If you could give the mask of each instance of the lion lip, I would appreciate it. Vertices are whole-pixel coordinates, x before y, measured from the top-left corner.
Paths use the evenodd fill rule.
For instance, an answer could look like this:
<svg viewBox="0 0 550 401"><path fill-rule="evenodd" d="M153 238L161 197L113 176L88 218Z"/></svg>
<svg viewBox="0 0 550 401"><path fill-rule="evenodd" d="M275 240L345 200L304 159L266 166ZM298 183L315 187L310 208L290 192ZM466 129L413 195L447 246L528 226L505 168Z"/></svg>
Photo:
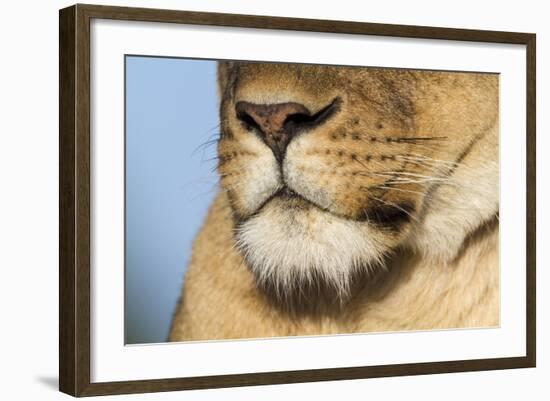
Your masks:
<svg viewBox="0 0 550 401"><path fill-rule="evenodd" d="M285 185L284 185L274 192L266 199L262 203L256 210L253 214L257 214L269 204L276 200L291 201L300 201L305 203L312 204L312 203Z"/></svg>
<svg viewBox="0 0 550 401"><path fill-rule="evenodd" d="M287 186L285 186L279 190L275 195L276 196L283 198L295 198L300 197L301 199L301 196L292 190Z"/></svg>
<svg viewBox="0 0 550 401"><path fill-rule="evenodd" d="M294 207L299 206L303 208L308 208L313 207L318 209L324 212L331 213L330 211L322 207L315 202L311 200L307 197L285 185L278 190L278 191L274 193L266 203L270 203L272 201L282 201L286 205L291 205Z"/></svg>
<svg viewBox="0 0 550 401"><path fill-rule="evenodd" d="M289 205L294 205L294 206L299 204L303 207L309 206L310 207L314 206L318 207L316 204L292 189L285 185L272 195L264 204L270 203L273 201L277 201L282 202Z"/></svg>

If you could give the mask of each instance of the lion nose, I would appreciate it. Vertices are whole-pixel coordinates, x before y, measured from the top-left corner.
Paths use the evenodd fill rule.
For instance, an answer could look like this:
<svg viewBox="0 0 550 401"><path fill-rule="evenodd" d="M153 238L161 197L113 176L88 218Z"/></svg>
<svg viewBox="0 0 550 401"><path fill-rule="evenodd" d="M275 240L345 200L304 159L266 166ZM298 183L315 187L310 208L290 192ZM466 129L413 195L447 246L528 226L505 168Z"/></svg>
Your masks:
<svg viewBox="0 0 550 401"><path fill-rule="evenodd" d="M244 123L246 130L255 131L273 152L278 161L282 163L287 146L295 135L301 130L315 125L315 120L310 112L304 105L292 102L275 104L255 104L243 101L239 101L236 105L236 117Z"/></svg>

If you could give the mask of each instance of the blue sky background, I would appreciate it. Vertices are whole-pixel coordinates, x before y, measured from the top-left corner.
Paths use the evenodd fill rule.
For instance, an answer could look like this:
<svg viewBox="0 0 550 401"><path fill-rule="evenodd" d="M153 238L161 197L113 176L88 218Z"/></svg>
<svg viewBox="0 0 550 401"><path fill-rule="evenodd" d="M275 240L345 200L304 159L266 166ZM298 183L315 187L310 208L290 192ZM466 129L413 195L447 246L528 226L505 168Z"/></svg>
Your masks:
<svg viewBox="0 0 550 401"><path fill-rule="evenodd" d="M218 119L216 89L216 61L126 56L126 172L125 339L127 344L158 342L166 341L172 314L178 299L185 269L190 255L191 243L204 217L214 194L217 181L214 160L208 160L215 156L215 144L205 147L200 146L218 134Z"/></svg>

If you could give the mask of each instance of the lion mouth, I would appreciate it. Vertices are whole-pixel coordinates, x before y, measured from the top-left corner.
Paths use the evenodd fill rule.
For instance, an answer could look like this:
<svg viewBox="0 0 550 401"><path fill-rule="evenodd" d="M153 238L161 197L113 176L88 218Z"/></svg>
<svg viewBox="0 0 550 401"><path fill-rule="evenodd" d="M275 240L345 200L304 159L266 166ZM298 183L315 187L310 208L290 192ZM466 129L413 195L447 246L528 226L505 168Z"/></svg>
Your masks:
<svg viewBox="0 0 550 401"><path fill-rule="evenodd" d="M307 201L307 200L297 193L295 192L287 186L285 185L279 190L275 193L274 197L277 197L285 199L301 198Z"/></svg>
<svg viewBox="0 0 550 401"><path fill-rule="evenodd" d="M326 211L316 204L298 193L294 191L290 188L285 185L264 202L260 210L265 206L270 203L277 202L281 204L282 203L286 209L286 207L294 209L298 208L303 209L308 209L314 207L320 210Z"/></svg>
<svg viewBox="0 0 550 401"><path fill-rule="evenodd" d="M354 217L345 216L334 212L320 205L288 187L284 185L264 202L262 206L257 211L258 214L266 205L276 202L281 207L287 210L306 210L314 208L321 212L330 214L341 219L358 222L367 222L374 226L387 228L385 229L397 230L404 224L410 221L415 211L415 206L413 202L409 201L403 201L396 204L375 204L364 208L358 216Z"/></svg>

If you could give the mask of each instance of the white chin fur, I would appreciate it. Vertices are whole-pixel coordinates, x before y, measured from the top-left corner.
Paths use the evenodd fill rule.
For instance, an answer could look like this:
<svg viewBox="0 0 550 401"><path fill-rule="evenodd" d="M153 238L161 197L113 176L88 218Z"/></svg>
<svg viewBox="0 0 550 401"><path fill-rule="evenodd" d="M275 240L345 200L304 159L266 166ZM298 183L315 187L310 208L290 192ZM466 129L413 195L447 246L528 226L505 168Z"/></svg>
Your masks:
<svg viewBox="0 0 550 401"><path fill-rule="evenodd" d="M275 200L266 205L260 213L237 227L236 235L238 247L242 250L250 267L260 283L270 283L282 291L296 289L302 284L310 283L321 276L324 283L330 286L341 296L348 295L352 273L360 269L368 269L380 264L384 248L376 239L375 233L367 225L342 219L312 207L308 208L295 208L285 205L284 201Z"/></svg>

